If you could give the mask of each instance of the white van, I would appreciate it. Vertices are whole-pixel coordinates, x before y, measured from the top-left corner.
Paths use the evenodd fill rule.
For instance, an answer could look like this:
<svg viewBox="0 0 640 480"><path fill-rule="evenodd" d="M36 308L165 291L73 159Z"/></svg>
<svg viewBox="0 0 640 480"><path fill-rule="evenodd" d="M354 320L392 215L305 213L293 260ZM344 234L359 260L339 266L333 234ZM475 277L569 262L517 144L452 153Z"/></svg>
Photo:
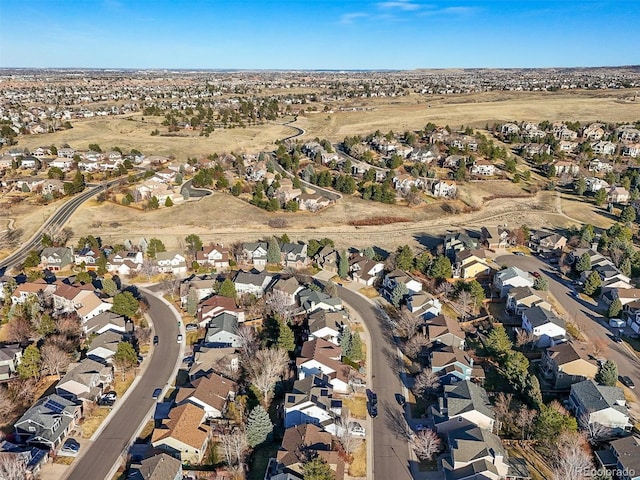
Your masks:
<svg viewBox="0 0 640 480"><path fill-rule="evenodd" d="M625 321L622 320L617 318L612 318L610 319L609 320L609 326L615 328L624 328L626 324Z"/></svg>

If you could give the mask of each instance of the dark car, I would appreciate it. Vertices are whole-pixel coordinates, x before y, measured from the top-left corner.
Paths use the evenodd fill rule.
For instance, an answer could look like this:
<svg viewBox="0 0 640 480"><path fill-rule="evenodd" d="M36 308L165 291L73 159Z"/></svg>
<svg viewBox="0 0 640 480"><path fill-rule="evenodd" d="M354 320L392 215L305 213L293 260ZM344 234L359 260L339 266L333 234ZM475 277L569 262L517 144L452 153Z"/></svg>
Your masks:
<svg viewBox="0 0 640 480"><path fill-rule="evenodd" d="M404 396L400 394L395 394L395 398L397 402L400 406L404 406L406 404L406 400Z"/></svg>
<svg viewBox="0 0 640 480"><path fill-rule="evenodd" d="M159 338L156 334L153 338L153 346L158 345L159 342Z"/></svg>
<svg viewBox="0 0 640 480"><path fill-rule="evenodd" d="M156 388L153 392L152 397L154 399L158 399L162 392L162 389L160 388Z"/></svg>
<svg viewBox="0 0 640 480"><path fill-rule="evenodd" d="M107 400L114 401L117 399L117 393L114 391L110 391L103 396L103 398Z"/></svg>
<svg viewBox="0 0 640 480"><path fill-rule="evenodd" d="M631 389L635 388L635 384L632 379L628 376L621 376L620 379L621 383L627 387Z"/></svg>
<svg viewBox="0 0 640 480"><path fill-rule="evenodd" d="M373 392L370 392L369 395L369 403L372 405L377 405L378 400L377 398L377 394Z"/></svg>
<svg viewBox="0 0 640 480"><path fill-rule="evenodd" d="M618 335L614 335L612 338L614 342L618 343L622 343L623 342L622 338Z"/></svg>
<svg viewBox="0 0 640 480"><path fill-rule="evenodd" d="M68 438L64 443L62 447L62 451L64 452L77 454L80 448L80 444L74 439L72 438Z"/></svg>
<svg viewBox="0 0 640 480"><path fill-rule="evenodd" d="M377 404L370 404L369 407L369 413L372 418L376 418L378 414L378 411Z"/></svg>

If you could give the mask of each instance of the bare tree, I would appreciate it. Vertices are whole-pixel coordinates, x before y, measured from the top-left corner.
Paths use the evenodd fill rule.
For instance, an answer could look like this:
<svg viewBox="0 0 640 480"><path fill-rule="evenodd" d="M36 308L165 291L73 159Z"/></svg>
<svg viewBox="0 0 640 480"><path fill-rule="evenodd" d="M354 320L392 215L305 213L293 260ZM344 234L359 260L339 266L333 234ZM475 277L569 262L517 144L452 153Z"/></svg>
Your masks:
<svg viewBox="0 0 640 480"><path fill-rule="evenodd" d="M413 389L414 393L419 396L426 396L436 391L440 387L440 383L439 376L430 369L425 368L421 373L417 375L414 382Z"/></svg>
<svg viewBox="0 0 640 480"><path fill-rule="evenodd" d="M522 440L529 439L532 430L534 425L534 422L537 416L537 411L534 409L529 409L526 405L522 404L519 408L514 420L515 425L521 430L521 436Z"/></svg>
<svg viewBox="0 0 640 480"><path fill-rule="evenodd" d="M608 350L608 345L607 341L601 338L597 338L591 341L594 354L597 358L599 358L606 354Z"/></svg>
<svg viewBox="0 0 640 480"><path fill-rule="evenodd" d="M266 305L273 314L279 316L284 321L288 323L290 322L292 314L292 307L289 301L288 295L284 292L280 290L272 290L268 295L266 301Z"/></svg>
<svg viewBox="0 0 640 480"><path fill-rule="evenodd" d="M353 431L356 424L352 418L348 409L346 408L336 422L337 432L337 436L344 449L344 450L347 455L351 455L357 447L359 441L357 437L355 436Z"/></svg>
<svg viewBox="0 0 640 480"><path fill-rule="evenodd" d="M251 359L253 359L260 345L255 329L249 326L241 326L236 332L239 338L241 356L243 363L249 367Z"/></svg>
<svg viewBox="0 0 640 480"><path fill-rule="evenodd" d="M576 432L564 432L559 437L557 441L557 445L554 474L554 480L564 480L568 479L577 480L584 480L590 478L590 472L593 468L593 464L589 447L584 435Z"/></svg>
<svg viewBox="0 0 640 480"><path fill-rule="evenodd" d="M450 283L446 281L442 281L438 286L436 291L446 297L448 297L451 293L453 289L453 285Z"/></svg>
<svg viewBox="0 0 640 480"><path fill-rule="evenodd" d="M6 418L14 412L15 406L11 393L5 385L0 385L0 416Z"/></svg>
<svg viewBox="0 0 640 480"><path fill-rule="evenodd" d="M175 296L177 291L178 291L181 284L181 279L177 278L172 274L162 280L162 288L171 296L172 300L175 300Z"/></svg>
<svg viewBox="0 0 640 480"><path fill-rule="evenodd" d="M11 453L0 453L0 478L3 480L23 480L28 477L27 458L21 454Z"/></svg>
<svg viewBox="0 0 640 480"><path fill-rule="evenodd" d="M34 332L33 332L31 323L25 315L21 315L13 318L7 323L8 337L11 341L13 341L23 345L31 338Z"/></svg>
<svg viewBox="0 0 640 480"><path fill-rule="evenodd" d="M62 315L56 319L56 326L59 333L67 336L80 337L82 333L82 329L81 322L76 312L68 314Z"/></svg>
<svg viewBox="0 0 640 480"><path fill-rule="evenodd" d="M262 394L262 398L263 406L268 409L275 384L282 376L287 371L289 360L287 352L279 348L274 348L270 349L264 349L258 350L253 358L248 361L248 371L250 380Z"/></svg>
<svg viewBox="0 0 640 480"><path fill-rule="evenodd" d="M441 442L436 432L430 429L428 429L417 433L412 442L413 449L417 457L422 460L429 460L433 459L434 455L437 454L441 446Z"/></svg>
<svg viewBox="0 0 640 480"><path fill-rule="evenodd" d="M496 422L496 427L498 431L509 432L512 430L514 421L513 411L511 407L513 396L512 394L500 392L496 397L494 404L494 410Z"/></svg>
<svg viewBox="0 0 640 480"><path fill-rule="evenodd" d="M54 343L45 342L41 349L42 367L47 370L49 374L55 374L59 379L61 376L61 371L65 370L68 365L69 365L70 361L68 354L62 349Z"/></svg>
<svg viewBox="0 0 640 480"><path fill-rule="evenodd" d="M406 355L410 358L415 359L419 356L422 351L423 347L426 347L429 343L428 339L423 335L419 334L414 336L404 344L404 351Z"/></svg>
<svg viewBox="0 0 640 480"><path fill-rule="evenodd" d="M584 413L579 420L580 425L582 426L589 442L594 445L612 436L612 429L608 427L597 422L590 422L589 415L588 413Z"/></svg>
<svg viewBox="0 0 640 480"><path fill-rule="evenodd" d="M137 327L135 331L135 334L139 344L147 344L150 342L151 336L151 328L147 327Z"/></svg>
<svg viewBox="0 0 640 480"><path fill-rule="evenodd" d="M406 310L402 310L394 328L396 335L400 337L408 340L412 338L417 332L420 326L423 322L421 318L413 315L410 311Z"/></svg>
<svg viewBox="0 0 640 480"><path fill-rule="evenodd" d="M516 339L516 346L521 347L526 345L530 345L535 339L535 335L533 333L521 328L517 330Z"/></svg>
<svg viewBox="0 0 640 480"><path fill-rule="evenodd" d="M246 452L248 448L246 433L237 427L230 433L224 434L220 436L220 444L223 456L227 465L230 467L237 466L241 466L244 462Z"/></svg>
<svg viewBox="0 0 640 480"><path fill-rule="evenodd" d="M467 290L463 290L459 292L457 298L457 302L460 306L462 310L463 320L467 318L469 311L469 307L474 301L473 296Z"/></svg>
<svg viewBox="0 0 640 480"><path fill-rule="evenodd" d="M146 276L149 282L152 276L156 274L158 271L157 265L155 261L150 259L145 259L140 267L140 273Z"/></svg>
<svg viewBox="0 0 640 480"><path fill-rule="evenodd" d="M15 405L30 406L34 399L38 382L33 378L29 378L27 379L21 379L12 381L8 386L8 393Z"/></svg>

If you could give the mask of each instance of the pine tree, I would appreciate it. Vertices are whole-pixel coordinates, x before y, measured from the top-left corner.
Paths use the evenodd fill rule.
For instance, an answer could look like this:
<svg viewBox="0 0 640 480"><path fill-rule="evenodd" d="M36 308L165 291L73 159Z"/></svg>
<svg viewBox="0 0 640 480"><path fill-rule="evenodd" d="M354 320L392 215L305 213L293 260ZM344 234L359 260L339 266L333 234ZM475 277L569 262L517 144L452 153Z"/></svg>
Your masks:
<svg viewBox="0 0 640 480"><path fill-rule="evenodd" d="M231 280L227 278L222 283L219 288L218 293L221 296L227 297L234 298L236 297L236 293L235 284Z"/></svg>
<svg viewBox="0 0 640 480"><path fill-rule="evenodd" d="M342 355L348 358L350 358L352 339L352 335L348 327L344 327L340 340L340 344L342 351Z"/></svg>
<svg viewBox="0 0 640 480"><path fill-rule="evenodd" d="M294 351L296 346L294 333L286 321L279 320L279 332L277 342L277 346L288 352Z"/></svg>
<svg viewBox="0 0 640 480"><path fill-rule="evenodd" d="M370 259L373 259L375 256L375 252L373 248L371 247L367 247L363 250L362 255Z"/></svg>
<svg viewBox="0 0 640 480"><path fill-rule="evenodd" d="M171 197L167 196L166 200L165 201L165 207L170 207L174 205L173 201L172 201Z"/></svg>
<svg viewBox="0 0 640 480"><path fill-rule="evenodd" d="M604 364L602 364L598 372L595 377L595 381L603 385L608 386L615 386L617 382L618 376L618 370L617 366L615 362L611 360L607 360Z"/></svg>
<svg viewBox="0 0 640 480"><path fill-rule="evenodd" d="M509 352L512 348L512 344L506 331L503 326L497 326L492 329L487 338L486 347L489 352L493 355L497 356L501 356Z"/></svg>
<svg viewBox="0 0 640 480"><path fill-rule="evenodd" d="M348 272L349 268L348 259L346 251L342 251L339 255L338 271L338 275L342 278L346 278L348 276Z"/></svg>
<svg viewBox="0 0 640 480"><path fill-rule="evenodd" d="M273 431L273 425L267 412L261 405L257 405L250 413L247 420L247 438L249 446L253 448L267 440Z"/></svg>
<svg viewBox="0 0 640 480"><path fill-rule="evenodd" d="M196 289L192 288L189 292L187 296L187 313L193 317L196 313L198 305L198 295Z"/></svg>
<svg viewBox="0 0 640 480"><path fill-rule="evenodd" d="M275 238L271 238L268 243L267 258L267 262L273 264L280 264L281 258L280 249L278 243Z"/></svg>
<svg viewBox="0 0 640 480"><path fill-rule="evenodd" d="M608 308L607 315L610 318L614 318L618 317L618 316L622 310L623 307L621 301L617 298L611 302Z"/></svg>
<svg viewBox="0 0 640 480"><path fill-rule="evenodd" d="M334 480L335 477L329 464L321 457L316 454L316 455L304 463L302 467L303 473L303 480Z"/></svg>
<svg viewBox="0 0 640 480"><path fill-rule="evenodd" d="M401 302L405 296L409 293L407 286L403 283L398 283L394 288L391 293L390 299L392 304L397 308L399 307Z"/></svg>
<svg viewBox="0 0 640 480"><path fill-rule="evenodd" d="M541 276L537 278L536 278L534 282L533 288L540 291L544 291L548 290L549 286L548 281L545 277Z"/></svg>
<svg viewBox="0 0 640 480"><path fill-rule="evenodd" d="M591 270L592 267L589 253L585 251L579 258L576 264L576 269L578 272L582 272Z"/></svg>
<svg viewBox="0 0 640 480"><path fill-rule="evenodd" d="M592 271L587 278L583 290L584 294L591 296L595 294L601 285L601 279L597 272Z"/></svg>
<svg viewBox="0 0 640 480"><path fill-rule="evenodd" d="M428 270L428 275L432 277L437 279L450 278L452 277L452 267L450 259L444 255L440 255L435 258L432 263Z"/></svg>
<svg viewBox="0 0 640 480"><path fill-rule="evenodd" d="M358 332L356 332L351 335L350 355L347 357L356 362L363 360L363 351L362 340Z"/></svg>
<svg viewBox="0 0 640 480"><path fill-rule="evenodd" d="M39 378L41 366L41 355L39 349L34 345L29 345L24 351L20 364L17 367L17 373L21 379L34 378Z"/></svg>
<svg viewBox="0 0 640 480"><path fill-rule="evenodd" d="M114 280L110 278L106 278L102 280L102 291L107 295L111 297L113 297L118 293L118 289L116 284Z"/></svg>

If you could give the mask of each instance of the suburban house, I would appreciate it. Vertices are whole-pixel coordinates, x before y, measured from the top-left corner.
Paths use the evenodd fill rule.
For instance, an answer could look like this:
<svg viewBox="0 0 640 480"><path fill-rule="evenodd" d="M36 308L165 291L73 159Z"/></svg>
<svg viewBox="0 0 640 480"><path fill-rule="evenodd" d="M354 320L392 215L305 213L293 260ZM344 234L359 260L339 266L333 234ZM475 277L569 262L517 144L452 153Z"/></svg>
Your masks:
<svg viewBox="0 0 640 480"><path fill-rule="evenodd" d="M623 310L626 316L627 320L627 325L636 333L640 333L640 301L636 301L624 305Z"/></svg>
<svg viewBox="0 0 640 480"><path fill-rule="evenodd" d="M307 244L302 242L298 243L284 243L280 248L282 266L297 269L305 268L309 265L310 261L307 255Z"/></svg>
<svg viewBox="0 0 640 480"><path fill-rule="evenodd" d="M455 261L457 253L467 250L473 250L478 248L478 239L471 237L467 232L454 232L445 234L444 243L444 254L453 261Z"/></svg>
<svg viewBox="0 0 640 480"><path fill-rule="evenodd" d="M620 301L623 307L631 303L640 301L640 288L610 288L603 297L607 303L609 303L617 299Z"/></svg>
<svg viewBox="0 0 640 480"><path fill-rule="evenodd" d="M613 203L621 204L625 204L629 201L630 195L629 191L625 188L621 186L611 186L607 194L607 201Z"/></svg>
<svg viewBox="0 0 640 480"><path fill-rule="evenodd" d="M389 297L398 284L403 283L407 288L410 294L422 291L422 283L401 270L396 269L386 274L383 280L383 288L382 292L384 297Z"/></svg>
<svg viewBox="0 0 640 480"><path fill-rule="evenodd" d="M434 197L441 198L455 198L457 191L457 186L454 181L446 180L441 180L433 182L431 192Z"/></svg>
<svg viewBox="0 0 640 480"><path fill-rule="evenodd" d="M244 243L241 252L238 256L238 262L259 267L265 267L267 263L267 254L268 246L266 242L254 242L252 243Z"/></svg>
<svg viewBox="0 0 640 480"><path fill-rule="evenodd" d="M96 261L100 258L100 252L99 250L89 246L87 246L82 249L74 254L74 261L75 265L80 266L84 265L87 271L93 271L97 269Z"/></svg>
<svg viewBox="0 0 640 480"><path fill-rule="evenodd" d="M442 314L437 316L427 320L427 337L432 344L440 344L453 347L459 349L465 349L465 335L460 326L457 320Z"/></svg>
<svg viewBox="0 0 640 480"><path fill-rule="evenodd" d="M105 364L110 363L111 359L116 352L119 344L122 340L122 334L114 331L108 331L96 336L91 342L87 350L86 357Z"/></svg>
<svg viewBox="0 0 640 480"><path fill-rule="evenodd" d="M298 300L301 307L306 313L311 313L319 309L330 311L335 311L342 310L343 307L341 298L337 297L332 297L320 291L305 288L298 293Z"/></svg>
<svg viewBox="0 0 640 480"><path fill-rule="evenodd" d="M280 278L273 284L272 293L278 295L285 304L290 307L295 307L297 300L297 294L304 289L304 288L294 276L287 279Z"/></svg>
<svg viewBox="0 0 640 480"><path fill-rule="evenodd" d="M300 210L305 211L315 212L330 205L333 201L331 199L326 197L319 193L301 193L296 199Z"/></svg>
<svg viewBox="0 0 640 480"><path fill-rule="evenodd" d="M97 296L92 285L84 285L77 287L72 285L60 284L52 294L54 310L57 315L67 313L75 312L83 323L96 316L111 309L112 304L104 302Z"/></svg>
<svg viewBox="0 0 640 480"><path fill-rule="evenodd" d="M184 275L187 271L186 259L184 255L176 251L172 251L168 252L157 252L155 257L159 273L170 273L174 275Z"/></svg>
<svg viewBox="0 0 640 480"><path fill-rule="evenodd" d="M239 324L245 322L245 312L242 308L238 308L233 298L216 295L210 297L199 304L197 312L197 317L200 327L206 327L211 319L216 316L223 313L227 313L236 317Z"/></svg>
<svg viewBox="0 0 640 480"><path fill-rule="evenodd" d="M199 303L201 300L210 296L214 293L214 287L217 280L209 275L192 275L184 279L180 285L180 295L181 305L184 307L189 303L189 296L193 294Z"/></svg>
<svg viewBox="0 0 640 480"><path fill-rule="evenodd" d="M68 434L75 426L81 415L81 406L56 394L51 394L36 401L14 425L17 441L30 445L41 446L53 450L60 446Z"/></svg>
<svg viewBox="0 0 640 480"><path fill-rule="evenodd" d="M541 230L539 230L532 233L529 240L529 246L532 250L540 252L548 252L561 251L566 246L567 238L559 234Z"/></svg>
<svg viewBox="0 0 640 480"><path fill-rule="evenodd" d="M142 251L121 251L108 256L107 261L107 270L112 273L116 273L123 276L131 275L139 271L144 261Z"/></svg>
<svg viewBox="0 0 640 480"><path fill-rule="evenodd" d="M509 244L510 231L503 227L500 226L496 227L481 227L481 234L479 243L488 249L492 250L507 247Z"/></svg>
<svg viewBox="0 0 640 480"><path fill-rule="evenodd" d="M295 381L291 392L285 393L284 412L284 428L305 424L314 424L322 427L329 432L336 430L335 421L336 417L341 415L342 407L342 400L333 397L333 388L327 375L313 375L300 380Z"/></svg>
<svg viewBox="0 0 640 480"><path fill-rule="evenodd" d="M193 345L193 361L189 363L188 372L189 380L192 381L200 377L209 375L216 372L221 371L228 372L232 375L240 369L239 356L234 348L210 348L199 344Z"/></svg>
<svg viewBox="0 0 640 480"><path fill-rule="evenodd" d="M32 480L40 478L41 468L49 462L49 451L38 447L23 445L18 445L5 440L0 440L0 457L7 459L11 462L15 461L19 465L24 462L26 469L26 477L19 480Z"/></svg>
<svg viewBox="0 0 640 480"><path fill-rule="evenodd" d="M551 383L553 388L557 390L569 389L571 385L589 379L593 379L598 371L598 367L587 353L584 347L567 342L547 348L543 353L542 359L540 367L543 377Z"/></svg>
<svg viewBox="0 0 640 480"><path fill-rule="evenodd" d="M474 426L465 426L448 432L447 441L450 452L448 456L443 459L442 463L446 479L506 479L509 469L508 456L499 437L491 432Z"/></svg>
<svg viewBox="0 0 640 480"><path fill-rule="evenodd" d="M510 289L507 294L507 299L505 307L506 311L511 313L517 316L521 316L524 311L535 306L539 306L550 311L552 306L540 297L542 292L535 290L531 287L515 287Z"/></svg>
<svg viewBox="0 0 640 480"><path fill-rule="evenodd" d="M430 361L432 372L438 374L440 378L440 382L447 385L461 381L470 380L473 376L473 358L464 351L455 347L445 345L438 349L431 352L430 357Z"/></svg>
<svg viewBox="0 0 640 480"><path fill-rule="evenodd" d="M206 346L210 348L225 348L229 347L238 348L240 345L240 338L237 333L238 325L238 318L232 314L226 313L221 313L211 319L208 325L203 343Z"/></svg>
<svg viewBox="0 0 640 480"><path fill-rule="evenodd" d="M545 347L554 345L566 341L565 320L557 316L550 310L537 306L535 306L523 311L522 316L522 328L526 331L533 334L536 338L539 347Z"/></svg>
<svg viewBox="0 0 640 480"><path fill-rule="evenodd" d="M73 249L69 247L46 247L41 253L41 268L53 271L58 271L74 263Z"/></svg>
<svg viewBox="0 0 640 480"><path fill-rule="evenodd" d="M569 400L570 409L578 420L578 424L583 428L587 428L590 424L596 423L610 429L612 435L623 434L631 430L632 426L623 390L619 387L598 385L594 380L585 380L571 385Z"/></svg>
<svg viewBox="0 0 640 480"><path fill-rule="evenodd" d="M7 380L15 376L17 367L20 363L22 356L22 348L18 345L6 345L2 344L0 347L0 381Z"/></svg>
<svg viewBox="0 0 640 480"><path fill-rule="evenodd" d="M610 163L602 161L598 159L594 159L589 163L588 170L597 173L608 173L613 171L613 165ZM613 146L613 150L615 153L615 145L611 144ZM607 143L606 141L601 143ZM603 152L598 154L604 154Z"/></svg>
<svg viewBox="0 0 640 480"><path fill-rule="evenodd" d="M55 388L58 395L64 398L75 401L83 401L92 402L97 400L102 394L106 386L111 385L113 378L113 368L109 365L98 362L89 358L86 358L78 363L69 365L66 375L63 376L57 384Z"/></svg>
<svg viewBox="0 0 640 480"><path fill-rule="evenodd" d="M584 180L586 181L586 186L588 191L594 193L603 188L608 190L610 186L609 183L602 179L595 177L588 177Z"/></svg>
<svg viewBox="0 0 640 480"><path fill-rule="evenodd" d="M337 451L332 450L333 441L331 434L314 424L301 424L286 429L282 442L275 459L271 459L266 478L270 480L295 480L300 479L304 476L303 465L308 456L316 455L325 460L332 470L336 480L343 480L345 472L345 464Z"/></svg>
<svg viewBox="0 0 640 480"><path fill-rule="evenodd" d="M319 268L326 270L330 272L337 272L337 268L339 260L339 254L333 247L325 246L316 253L314 259Z"/></svg>
<svg viewBox="0 0 640 480"><path fill-rule="evenodd" d="M33 282L26 282L17 286L11 294L11 298L12 304L21 304L26 302L31 297L37 296L41 294L44 295L52 294L56 289L56 284L47 284L44 279L39 279Z"/></svg>
<svg viewBox="0 0 640 480"><path fill-rule="evenodd" d="M216 271L226 271L229 267L229 249L217 244L211 244L206 246L200 251L196 252L196 262L202 266L210 266L216 269Z"/></svg>
<svg viewBox="0 0 640 480"><path fill-rule="evenodd" d="M191 385L179 388L175 400L176 404L179 405L189 402L205 410L205 418L218 418L222 417L226 410L228 401L233 401L238 391L238 384L235 382L213 372L205 376L201 376L191 382Z"/></svg>
<svg viewBox="0 0 640 480"><path fill-rule="evenodd" d="M432 318L440 314L442 309L442 305L439 299L431 294L423 291L422 291L406 298L407 309L416 317L420 316L424 319Z"/></svg>
<svg viewBox="0 0 640 480"><path fill-rule="evenodd" d="M482 249L477 249L473 250L464 250L456 252L455 261L453 268L453 274L454 278L471 279L481 277L490 277L492 270L500 269L493 261L487 258L486 250Z"/></svg>
<svg viewBox="0 0 640 480"><path fill-rule="evenodd" d="M107 311L95 316L83 323L82 327L85 335L97 334L101 334L107 331L113 331L121 334L125 334L127 330L127 327L125 318L110 311Z"/></svg>
<svg viewBox="0 0 640 480"><path fill-rule="evenodd" d="M513 266L500 271L495 274L493 284L495 290L500 293L500 297L506 297L510 289L517 287L533 287L534 283L534 279L533 276L517 267Z"/></svg>
<svg viewBox="0 0 640 480"><path fill-rule="evenodd" d="M384 269L384 264L381 262L377 262L359 254L354 254L349 261L349 272L353 280L366 286L372 286L382 273Z"/></svg>
<svg viewBox="0 0 640 480"><path fill-rule="evenodd" d="M316 338L323 339L336 345L339 345L339 339L347 319L346 314L342 311L330 311L319 309L308 316L308 323L309 340Z"/></svg>
<svg viewBox="0 0 640 480"><path fill-rule="evenodd" d="M348 380L349 366L345 365L341 363L342 350L339 346L322 339L313 339L305 342L302 347L300 354L296 359L296 363L298 371L298 379L303 379L314 375L323 374L327 376L335 392L342 393L347 393L349 390Z"/></svg>
<svg viewBox="0 0 640 480"><path fill-rule="evenodd" d="M579 164L571 161L559 160L552 164L555 169L557 175L567 174L568 175L575 176L579 174L580 168ZM560 150L567 152L573 152L578 146L577 142L565 141L560 142Z"/></svg>
<svg viewBox="0 0 640 480"><path fill-rule="evenodd" d="M178 459L165 453L159 453L144 459L138 462L133 462L129 470L127 480L183 480L183 475L182 462Z"/></svg>
<svg viewBox="0 0 640 480"><path fill-rule="evenodd" d="M640 480L640 455L637 454L640 450L640 438L634 435L614 440L609 442L609 449L595 452L598 459L602 467L610 470L614 470L621 473L618 477L621 480Z"/></svg>
<svg viewBox="0 0 640 480"><path fill-rule="evenodd" d="M254 271L245 272L239 269L233 278L234 285L238 295L251 294L259 298L262 297L272 282L274 276L265 270L258 273Z"/></svg>
<svg viewBox="0 0 640 480"><path fill-rule="evenodd" d="M153 430L151 444L154 448L158 448L179 459L184 463L201 463L207 450L211 435L210 427L204 423L206 416L206 410L188 402L170 409L167 419L161 420L161 425Z"/></svg>
<svg viewBox="0 0 640 480"><path fill-rule="evenodd" d="M432 408L435 425L439 434L444 434L452 430L466 426L476 426L484 430L493 431L495 418L486 390L473 382L466 380L444 387L444 394L439 397L439 405Z"/></svg>
<svg viewBox="0 0 640 480"><path fill-rule="evenodd" d="M491 162L487 160L483 159L479 159L471 166L470 173L473 175L477 175L490 176L495 175L496 171L495 165Z"/></svg>

